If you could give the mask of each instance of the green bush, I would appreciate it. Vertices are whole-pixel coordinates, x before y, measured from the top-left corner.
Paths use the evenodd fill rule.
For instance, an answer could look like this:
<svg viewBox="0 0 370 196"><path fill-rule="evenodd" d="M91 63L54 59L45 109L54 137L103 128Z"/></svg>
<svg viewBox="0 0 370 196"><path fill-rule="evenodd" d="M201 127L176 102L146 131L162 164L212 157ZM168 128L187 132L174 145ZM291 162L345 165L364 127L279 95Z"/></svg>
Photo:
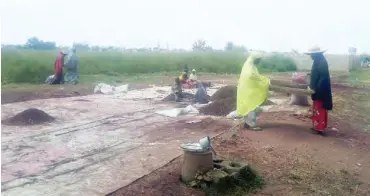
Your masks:
<svg viewBox="0 0 370 196"><path fill-rule="evenodd" d="M199 72L203 72L221 74L235 74L240 73L241 67L246 59L245 53L239 52L225 52L221 51L217 52L148 52L129 53L108 52L76 52L80 59L80 75L97 75L101 74L106 75L113 76L160 72L181 72L184 64L188 64L190 69L195 69ZM22 50L4 50L2 53L2 84L15 83L43 83L47 76L53 74L54 70L54 61L59 51L44 51ZM292 60L280 55L273 55L261 62L260 69L265 72L278 71L291 71L296 70L296 66Z"/></svg>

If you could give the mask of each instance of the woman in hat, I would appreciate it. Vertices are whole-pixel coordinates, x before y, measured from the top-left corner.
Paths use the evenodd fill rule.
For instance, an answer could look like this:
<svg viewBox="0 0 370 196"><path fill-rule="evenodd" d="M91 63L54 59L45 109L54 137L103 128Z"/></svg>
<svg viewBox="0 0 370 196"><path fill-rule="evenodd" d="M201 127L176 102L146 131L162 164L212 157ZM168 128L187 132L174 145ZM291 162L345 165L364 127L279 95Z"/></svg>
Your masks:
<svg viewBox="0 0 370 196"><path fill-rule="evenodd" d="M313 111L312 120L312 129L316 132L323 134L327 127L328 121L328 111L332 110L333 106L332 101L331 84L329 70L327 61L323 54L325 51L317 47L310 49L306 54L310 55L313 61L311 72L310 88L316 93L312 94L313 106L312 113Z"/></svg>
<svg viewBox="0 0 370 196"><path fill-rule="evenodd" d="M196 82L197 80L196 70L194 69L192 69L192 71L189 77L189 80L192 82Z"/></svg>
<svg viewBox="0 0 370 196"><path fill-rule="evenodd" d="M196 71L197 70L193 69L189 77L186 82L187 89L188 88L193 88L197 87L197 78Z"/></svg>

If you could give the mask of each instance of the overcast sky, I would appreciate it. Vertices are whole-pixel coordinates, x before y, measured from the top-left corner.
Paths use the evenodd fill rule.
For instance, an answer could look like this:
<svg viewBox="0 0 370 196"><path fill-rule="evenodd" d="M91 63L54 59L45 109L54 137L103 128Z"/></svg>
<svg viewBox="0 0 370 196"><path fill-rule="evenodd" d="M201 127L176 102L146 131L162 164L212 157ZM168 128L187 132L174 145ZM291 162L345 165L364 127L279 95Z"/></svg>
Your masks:
<svg viewBox="0 0 370 196"><path fill-rule="evenodd" d="M190 49L193 42L201 38L214 48L223 48L228 40L251 49L259 49L269 51L289 51L296 48L301 52L316 44L332 53L347 53L349 46L357 47L359 52L370 52L370 19L369 4L365 4L366 0L231 0L98 0L1 0L1 39L4 44L18 44L25 43L28 37L36 36L45 41L56 41L58 45L70 45L74 42L83 42L99 45L112 45L126 47L154 47L159 43L164 48L168 42L169 48L181 48Z"/></svg>

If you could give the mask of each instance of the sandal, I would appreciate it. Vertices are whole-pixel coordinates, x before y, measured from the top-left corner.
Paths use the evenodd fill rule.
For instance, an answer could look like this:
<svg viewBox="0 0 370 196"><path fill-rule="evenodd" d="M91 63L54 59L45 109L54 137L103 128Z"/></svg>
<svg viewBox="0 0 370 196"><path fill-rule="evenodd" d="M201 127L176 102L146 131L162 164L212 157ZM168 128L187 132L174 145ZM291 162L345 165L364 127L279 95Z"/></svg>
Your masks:
<svg viewBox="0 0 370 196"><path fill-rule="evenodd" d="M249 128L253 131L260 131L264 130L260 127L257 126Z"/></svg>

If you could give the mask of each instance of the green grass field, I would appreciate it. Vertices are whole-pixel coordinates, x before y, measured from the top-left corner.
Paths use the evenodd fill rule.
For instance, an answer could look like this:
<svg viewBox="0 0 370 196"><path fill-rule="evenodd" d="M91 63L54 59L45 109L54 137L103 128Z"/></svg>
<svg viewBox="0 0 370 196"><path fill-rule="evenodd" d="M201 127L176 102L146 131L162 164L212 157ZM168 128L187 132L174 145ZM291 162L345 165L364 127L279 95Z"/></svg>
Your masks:
<svg viewBox="0 0 370 196"><path fill-rule="evenodd" d="M368 68L362 68L364 69L359 69L351 71L351 72L348 76L344 81L351 84L356 84L360 83L366 86L370 86L370 69Z"/></svg>
<svg viewBox="0 0 370 196"><path fill-rule="evenodd" d="M201 73L228 74L235 74L240 73L241 68L247 57L244 53L232 52L170 52L158 53L154 52L130 53L106 52L81 52L77 54L80 58L80 72L82 80L91 80L95 77L102 77L106 76L112 78L133 77L131 76L146 74L179 74L183 69L184 64L188 64L190 69L195 69ZM54 62L58 52L54 51L11 50L6 50L2 52L2 84L23 83L31 83L36 84L44 82L47 76L53 74L54 68ZM290 58L277 54L266 56L266 58L260 64L259 70L262 72L278 72L295 71L297 67L294 61Z"/></svg>

